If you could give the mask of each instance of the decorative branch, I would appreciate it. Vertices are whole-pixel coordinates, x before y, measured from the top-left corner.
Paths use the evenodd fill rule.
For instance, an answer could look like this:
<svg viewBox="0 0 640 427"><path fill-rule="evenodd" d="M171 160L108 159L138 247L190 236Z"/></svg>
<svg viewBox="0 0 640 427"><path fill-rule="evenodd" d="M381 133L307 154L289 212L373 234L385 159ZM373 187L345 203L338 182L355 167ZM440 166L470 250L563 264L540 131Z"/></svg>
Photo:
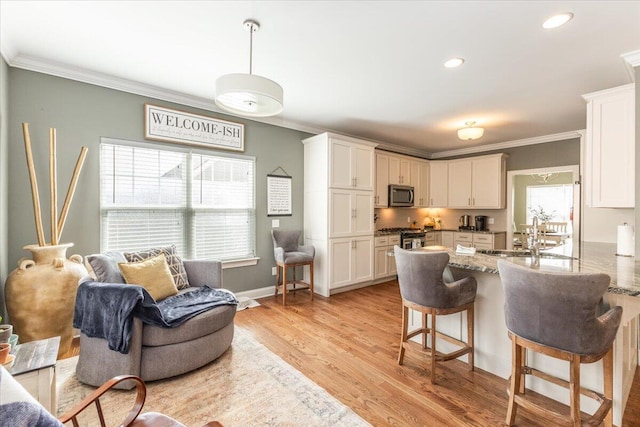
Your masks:
<svg viewBox="0 0 640 427"><path fill-rule="evenodd" d="M59 220L57 229L58 231L58 239L60 239L60 236L64 228L69 208L75 192L77 181L85 160L88 149L87 147L83 146L80 153L72 176L63 207Z"/></svg>
<svg viewBox="0 0 640 427"><path fill-rule="evenodd" d="M32 197L38 242L39 246L45 246L45 241L42 223L41 213L37 181L33 159L29 129L29 123L22 123L26 155L27 163L31 186Z"/></svg>
<svg viewBox="0 0 640 427"><path fill-rule="evenodd" d="M59 236L57 228L57 170L56 147L56 128L50 128L49 133L49 157L50 179L50 197L51 243L53 245L58 245L58 238Z"/></svg>

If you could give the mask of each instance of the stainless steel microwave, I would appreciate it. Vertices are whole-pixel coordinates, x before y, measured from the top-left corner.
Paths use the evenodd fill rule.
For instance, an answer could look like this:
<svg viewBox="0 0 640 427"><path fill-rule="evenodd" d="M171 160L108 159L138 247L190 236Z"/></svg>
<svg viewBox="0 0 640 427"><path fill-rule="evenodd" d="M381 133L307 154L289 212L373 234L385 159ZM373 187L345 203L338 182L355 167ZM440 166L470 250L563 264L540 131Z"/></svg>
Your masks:
<svg viewBox="0 0 640 427"><path fill-rule="evenodd" d="M397 185L391 184L388 188L388 197L389 207L414 207L414 187L408 186Z"/></svg>

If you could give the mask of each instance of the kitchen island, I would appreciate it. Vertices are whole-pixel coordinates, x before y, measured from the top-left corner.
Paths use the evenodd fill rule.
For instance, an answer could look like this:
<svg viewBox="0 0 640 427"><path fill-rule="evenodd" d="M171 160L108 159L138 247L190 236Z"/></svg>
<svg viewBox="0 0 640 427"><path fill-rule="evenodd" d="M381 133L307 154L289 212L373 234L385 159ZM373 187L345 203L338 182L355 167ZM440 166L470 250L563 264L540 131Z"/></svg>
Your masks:
<svg viewBox="0 0 640 427"><path fill-rule="evenodd" d="M450 248L437 245L413 250L420 251L446 251L450 254L449 270L455 279L470 274L478 281L475 314L475 358L477 367L506 379L510 376L511 358L511 348L504 319L504 295L497 267L498 258L545 271L560 272L605 273L611 277L611 284L605 298L610 305L619 305L623 307L623 317L614 346L614 423L620 427L624 410L638 362L638 316L640 312L640 270L633 257L619 257L615 255L616 244L588 243L582 243L579 250L574 250L570 244L543 251L538 263L525 253L514 251L479 251L473 255L460 255ZM568 363L537 354L530 354L529 360L533 365L556 376L567 379L569 374ZM466 339L466 322L463 315L450 315L438 320L438 330L453 336ZM594 363L582 365L581 381L584 386L602 392L602 361ZM529 377L526 386L568 405L568 390ZM591 414L597 406L589 399L582 398L582 410ZM410 314L410 325L416 327L420 325L420 316L416 311ZM445 342L442 351L450 351Z"/></svg>

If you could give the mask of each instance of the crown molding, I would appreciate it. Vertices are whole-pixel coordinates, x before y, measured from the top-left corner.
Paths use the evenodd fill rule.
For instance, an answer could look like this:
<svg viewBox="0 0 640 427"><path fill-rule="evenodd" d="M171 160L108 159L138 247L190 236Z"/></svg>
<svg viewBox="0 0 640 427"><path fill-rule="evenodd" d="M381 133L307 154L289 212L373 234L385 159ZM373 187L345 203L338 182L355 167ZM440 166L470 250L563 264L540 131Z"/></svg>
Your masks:
<svg viewBox="0 0 640 427"><path fill-rule="evenodd" d="M637 50L620 55L625 64L627 71L631 78L631 80L635 82L635 76L634 67L640 67L640 50Z"/></svg>
<svg viewBox="0 0 640 427"><path fill-rule="evenodd" d="M578 138L582 138L584 130L578 130L576 131L572 131L536 137L493 144L438 152L431 155L430 159L436 159L477 153L482 152L492 151L525 146Z"/></svg>

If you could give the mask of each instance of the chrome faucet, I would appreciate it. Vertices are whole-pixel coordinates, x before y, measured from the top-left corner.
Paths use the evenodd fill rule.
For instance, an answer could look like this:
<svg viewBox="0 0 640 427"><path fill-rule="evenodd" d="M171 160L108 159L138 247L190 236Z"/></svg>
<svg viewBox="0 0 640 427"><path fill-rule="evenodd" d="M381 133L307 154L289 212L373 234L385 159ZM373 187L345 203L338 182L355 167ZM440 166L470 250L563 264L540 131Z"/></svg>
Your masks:
<svg viewBox="0 0 640 427"><path fill-rule="evenodd" d="M539 258L539 234L538 219L535 215L532 220L532 225L531 234L529 238L529 247L532 256L535 261Z"/></svg>

